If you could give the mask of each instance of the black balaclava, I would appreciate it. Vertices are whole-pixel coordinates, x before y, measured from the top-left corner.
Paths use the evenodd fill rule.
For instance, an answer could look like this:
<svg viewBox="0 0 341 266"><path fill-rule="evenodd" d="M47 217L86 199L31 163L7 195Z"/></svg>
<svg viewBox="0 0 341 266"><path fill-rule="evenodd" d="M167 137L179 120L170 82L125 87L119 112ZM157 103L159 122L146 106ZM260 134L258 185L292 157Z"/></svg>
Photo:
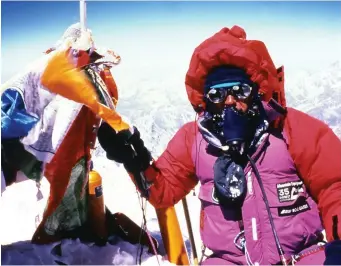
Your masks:
<svg viewBox="0 0 341 266"><path fill-rule="evenodd" d="M266 129L267 127L264 110L258 95L258 86L252 82L246 72L240 68L229 66L222 66L213 69L206 78L204 94L206 105L206 109L203 116L199 118L198 123L199 130L207 142L212 146L220 150L219 157L215 163L214 168L214 176L215 194L221 204L240 203L246 192L246 181L243 169L247 161L245 154L250 152L251 145L254 141L256 133L261 129ZM248 110L243 114L233 106L226 106L220 109L206 97L211 87L220 84L230 84L234 82L238 82L250 85L252 89L251 93L248 99Z"/></svg>

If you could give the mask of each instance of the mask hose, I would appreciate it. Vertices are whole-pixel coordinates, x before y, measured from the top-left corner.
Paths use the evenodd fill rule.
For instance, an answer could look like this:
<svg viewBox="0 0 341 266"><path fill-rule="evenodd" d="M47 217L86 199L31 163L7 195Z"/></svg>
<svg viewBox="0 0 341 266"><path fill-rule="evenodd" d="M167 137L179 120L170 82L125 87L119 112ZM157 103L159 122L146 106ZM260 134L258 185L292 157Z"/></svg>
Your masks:
<svg viewBox="0 0 341 266"><path fill-rule="evenodd" d="M268 199L266 195L265 191L260 175L256 166L254 162L250 156L248 154L247 156L250 162L252 168L255 174L261 190L264 200L269 219L274 237L278 253L281 261L284 266L288 266L288 263L284 255L284 252L280 243L274 223L272 215L270 209Z"/></svg>

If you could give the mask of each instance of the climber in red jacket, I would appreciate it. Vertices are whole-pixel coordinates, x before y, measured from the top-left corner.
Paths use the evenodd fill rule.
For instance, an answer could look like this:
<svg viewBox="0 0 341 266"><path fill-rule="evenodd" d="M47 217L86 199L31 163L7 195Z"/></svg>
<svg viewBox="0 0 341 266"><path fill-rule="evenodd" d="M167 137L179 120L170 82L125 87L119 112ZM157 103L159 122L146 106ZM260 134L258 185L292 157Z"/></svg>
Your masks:
<svg viewBox="0 0 341 266"><path fill-rule="evenodd" d="M98 132L99 142L106 152L108 158L124 164L141 193L157 208L172 206L182 199L200 182L200 198L202 205L200 229L203 243L214 252L203 264L289 264L336 264L341 261L341 141L326 124L286 105L284 91L284 67L276 69L264 43L260 41L247 40L245 31L237 26L225 28L203 42L194 51L186 77L186 89L190 101L199 118L182 126L157 161L151 163L152 159L136 128L134 134L129 138L121 131L118 135L104 122ZM323 228L325 227L328 243L325 247L319 245Z"/></svg>

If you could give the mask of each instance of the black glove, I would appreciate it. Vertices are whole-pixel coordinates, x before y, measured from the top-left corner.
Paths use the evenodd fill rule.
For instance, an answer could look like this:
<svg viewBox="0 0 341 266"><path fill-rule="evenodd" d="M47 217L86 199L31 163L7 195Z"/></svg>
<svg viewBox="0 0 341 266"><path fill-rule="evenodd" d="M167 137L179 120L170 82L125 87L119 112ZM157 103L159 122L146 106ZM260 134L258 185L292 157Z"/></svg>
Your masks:
<svg viewBox="0 0 341 266"><path fill-rule="evenodd" d="M108 159L113 160L119 163L123 163L127 171L133 174L138 174L142 171L146 170L149 166L152 159L151 154L145 146L143 141L140 137L140 133L135 126L133 127L134 131L132 134L130 130L123 130L117 133L107 123L103 122L99 128L97 135L100 144L105 151Z"/></svg>

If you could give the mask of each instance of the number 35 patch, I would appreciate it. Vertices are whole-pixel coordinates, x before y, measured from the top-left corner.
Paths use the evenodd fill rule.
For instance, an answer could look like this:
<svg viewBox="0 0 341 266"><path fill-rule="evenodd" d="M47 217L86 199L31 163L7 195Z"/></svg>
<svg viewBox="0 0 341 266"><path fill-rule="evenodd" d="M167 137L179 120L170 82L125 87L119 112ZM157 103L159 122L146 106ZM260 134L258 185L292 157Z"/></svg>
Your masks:
<svg viewBox="0 0 341 266"><path fill-rule="evenodd" d="M289 182L276 184L278 198L279 202L283 203L281 202L293 201L297 199L299 194L304 192L303 186L303 182L301 181L295 181L293 182Z"/></svg>

